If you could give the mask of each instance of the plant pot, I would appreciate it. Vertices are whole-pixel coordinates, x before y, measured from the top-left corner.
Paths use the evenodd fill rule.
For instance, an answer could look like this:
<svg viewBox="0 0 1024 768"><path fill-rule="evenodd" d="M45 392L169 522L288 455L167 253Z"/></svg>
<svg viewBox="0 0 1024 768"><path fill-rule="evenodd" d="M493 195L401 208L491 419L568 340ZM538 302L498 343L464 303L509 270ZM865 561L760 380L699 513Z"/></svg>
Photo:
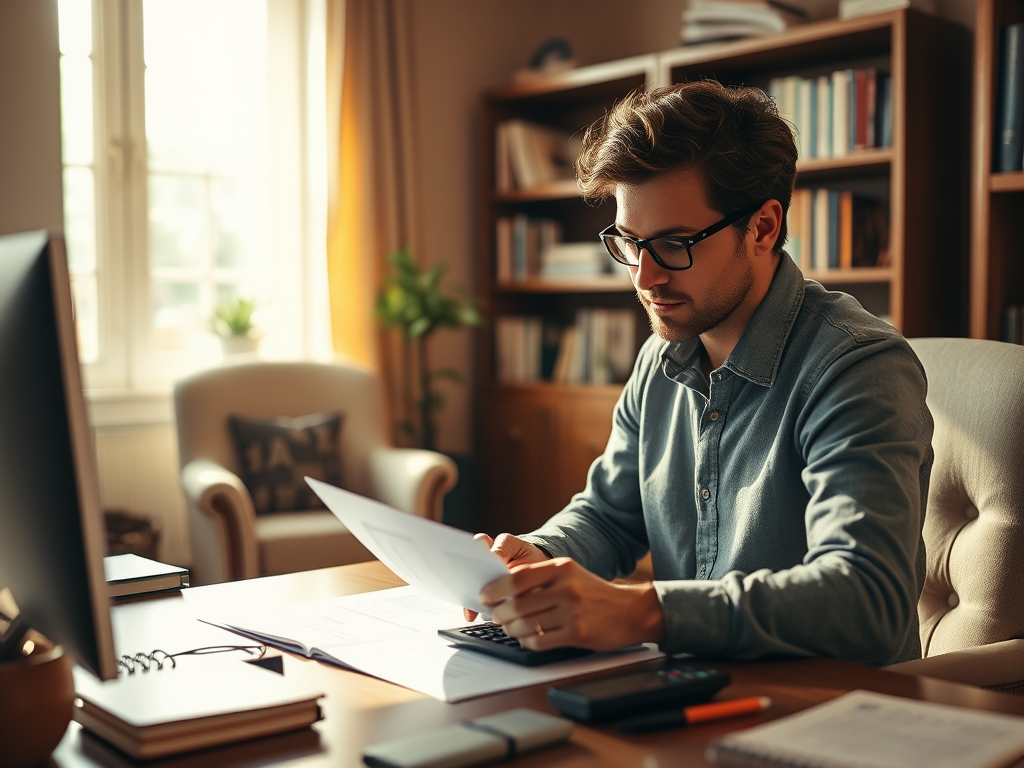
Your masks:
<svg viewBox="0 0 1024 768"><path fill-rule="evenodd" d="M258 351L260 342L259 337L251 336L223 336L219 338L224 358L242 355L256 355Z"/></svg>
<svg viewBox="0 0 1024 768"><path fill-rule="evenodd" d="M61 647L50 644L37 633L32 633L37 649L30 655L20 659L0 663L0 763L7 768L25 768L39 764L51 754L63 737L72 718L75 697L71 660Z"/></svg>

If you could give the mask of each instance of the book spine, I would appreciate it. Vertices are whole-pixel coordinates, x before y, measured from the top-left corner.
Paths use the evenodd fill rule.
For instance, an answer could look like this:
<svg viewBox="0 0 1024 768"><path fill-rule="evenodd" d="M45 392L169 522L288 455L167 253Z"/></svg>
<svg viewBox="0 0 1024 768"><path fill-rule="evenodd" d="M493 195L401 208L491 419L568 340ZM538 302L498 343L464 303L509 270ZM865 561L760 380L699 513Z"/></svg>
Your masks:
<svg viewBox="0 0 1024 768"><path fill-rule="evenodd" d="M839 268L839 256L840 192L836 190L828 190L828 247L827 268L831 270Z"/></svg>
<svg viewBox="0 0 1024 768"><path fill-rule="evenodd" d="M867 69L857 69L855 76L856 84L855 88L856 108L855 122L856 126L854 144L854 149L864 149L867 145L867 117L868 113L867 98L868 94L867 81Z"/></svg>
<svg viewBox="0 0 1024 768"><path fill-rule="evenodd" d="M838 265L840 269L850 269L852 265L853 215L853 193L847 190L840 193L839 198L839 250Z"/></svg>
<svg viewBox="0 0 1024 768"><path fill-rule="evenodd" d="M1002 172L1022 169L1022 151L1024 143L1024 95L1020 92L1024 86L1024 59L1021 52L1022 36L1024 36L1024 22L1005 27L1002 34L1002 51L1000 72L1001 86L1000 90L998 134L996 145L996 159L994 171Z"/></svg>
<svg viewBox="0 0 1024 768"><path fill-rule="evenodd" d="M848 114L847 79L845 71L837 71L832 74L832 90L833 112L832 120L833 130L833 140L832 153L833 157L844 157L848 151Z"/></svg>
<svg viewBox="0 0 1024 768"><path fill-rule="evenodd" d="M820 76L817 80L818 123L817 140L817 156L824 158L832 157L832 136L833 132L832 119L832 98L831 79L827 76Z"/></svg>

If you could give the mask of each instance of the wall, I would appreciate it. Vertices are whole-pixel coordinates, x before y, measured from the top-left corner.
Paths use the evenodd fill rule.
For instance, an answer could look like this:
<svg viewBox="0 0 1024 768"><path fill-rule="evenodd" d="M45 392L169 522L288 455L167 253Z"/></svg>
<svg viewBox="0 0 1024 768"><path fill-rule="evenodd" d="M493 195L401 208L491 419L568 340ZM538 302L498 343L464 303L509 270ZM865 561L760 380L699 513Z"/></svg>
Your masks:
<svg viewBox="0 0 1024 768"><path fill-rule="evenodd" d="M41 229L62 231L63 224L58 46L56 30L56 0L3 0L0 4L0 234Z"/></svg>

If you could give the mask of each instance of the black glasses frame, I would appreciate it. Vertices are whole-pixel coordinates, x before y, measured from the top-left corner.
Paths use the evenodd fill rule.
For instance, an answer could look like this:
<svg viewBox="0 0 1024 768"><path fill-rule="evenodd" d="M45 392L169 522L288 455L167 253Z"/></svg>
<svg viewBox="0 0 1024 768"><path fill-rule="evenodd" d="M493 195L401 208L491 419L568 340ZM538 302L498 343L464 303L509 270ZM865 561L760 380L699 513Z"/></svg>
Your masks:
<svg viewBox="0 0 1024 768"><path fill-rule="evenodd" d="M718 222L691 236L671 235L656 237L648 239L639 239L626 236L618 232L614 223L598 234L608 252L615 261L630 266L638 266L641 251L646 249L660 267L673 271L682 271L692 267L693 261L691 248L698 243L760 209L763 203L759 203L731 213ZM657 253L653 244L660 240L674 240L685 248L689 262L684 266L670 266ZM625 260L609 241L619 239L632 243L637 249L636 261Z"/></svg>

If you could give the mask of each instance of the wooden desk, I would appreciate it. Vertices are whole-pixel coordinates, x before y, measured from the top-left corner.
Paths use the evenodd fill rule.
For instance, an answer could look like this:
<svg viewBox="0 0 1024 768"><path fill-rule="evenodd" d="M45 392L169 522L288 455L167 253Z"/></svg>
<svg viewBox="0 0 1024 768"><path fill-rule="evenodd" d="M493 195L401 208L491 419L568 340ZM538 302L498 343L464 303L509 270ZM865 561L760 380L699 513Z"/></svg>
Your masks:
<svg viewBox="0 0 1024 768"><path fill-rule="evenodd" d="M828 659L714 663L731 674L734 682L719 695L729 697L768 695L773 707L760 715L641 736L622 736L611 726L596 728L577 725L570 743L517 759L515 766L556 766L560 768L591 766L654 768L658 766L705 765L704 748L713 737L800 710L858 688L931 701L1024 715L1024 698L926 678L918 678ZM296 768L339 768L362 766L361 751L364 745L516 707L525 707L555 713L547 703L545 685L449 704L368 676L286 655L285 676L308 680L324 689L324 720L311 729L146 764L158 768L252 767L280 763ZM184 590L180 595L136 599L113 607L114 631L119 654L161 648L171 652L209 644L240 642L237 636L198 622L195 617L216 618L223 605L271 608L297 602L373 590L403 584L378 561L361 564ZM49 764L65 768L127 766L135 763L72 724Z"/></svg>

